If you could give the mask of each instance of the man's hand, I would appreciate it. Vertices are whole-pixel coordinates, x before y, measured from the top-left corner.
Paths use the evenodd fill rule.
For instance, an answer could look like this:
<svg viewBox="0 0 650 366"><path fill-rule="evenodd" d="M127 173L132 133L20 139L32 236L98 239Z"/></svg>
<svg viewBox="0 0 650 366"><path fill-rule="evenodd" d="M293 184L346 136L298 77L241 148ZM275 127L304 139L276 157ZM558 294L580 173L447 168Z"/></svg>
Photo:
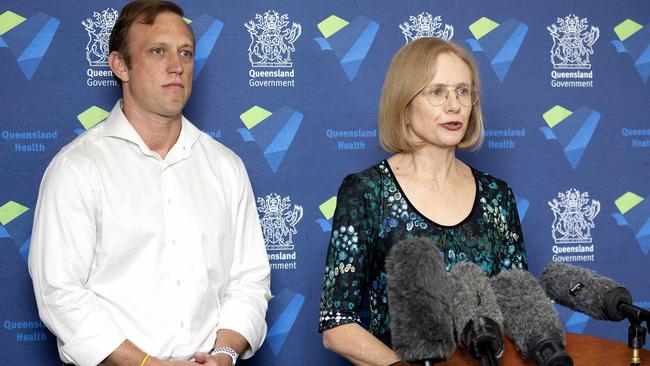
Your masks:
<svg viewBox="0 0 650 366"><path fill-rule="evenodd" d="M194 355L195 362L199 364L210 366L232 366L232 359L229 355L225 354L216 354L215 356L211 356L206 353L196 352Z"/></svg>

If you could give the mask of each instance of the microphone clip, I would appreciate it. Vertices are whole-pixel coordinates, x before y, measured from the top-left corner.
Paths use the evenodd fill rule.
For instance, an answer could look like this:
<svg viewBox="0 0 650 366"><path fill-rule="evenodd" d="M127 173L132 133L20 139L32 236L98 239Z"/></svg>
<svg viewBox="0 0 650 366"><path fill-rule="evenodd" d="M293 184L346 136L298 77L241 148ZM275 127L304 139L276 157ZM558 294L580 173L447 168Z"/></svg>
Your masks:
<svg viewBox="0 0 650 366"><path fill-rule="evenodd" d="M479 317L477 322L470 320L465 327L460 341L461 345L465 346L469 352L474 358L483 360L490 359L495 360L491 363L496 364L496 358L500 358L504 352L503 337L500 328L497 322L490 318L486 317Z"/></svg>

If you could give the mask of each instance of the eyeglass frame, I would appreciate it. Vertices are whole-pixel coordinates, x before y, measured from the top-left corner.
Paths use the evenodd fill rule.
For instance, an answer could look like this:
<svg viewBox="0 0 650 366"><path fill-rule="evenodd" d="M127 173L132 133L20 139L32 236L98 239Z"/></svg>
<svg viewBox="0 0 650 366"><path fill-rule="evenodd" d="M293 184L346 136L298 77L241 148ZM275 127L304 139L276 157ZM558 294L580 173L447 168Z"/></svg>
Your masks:
<svg viewBox="0 0 650 366"><path fill-rule="evenodd" d="M468 85L462 84L454 86L450 85L441 84L435 85L431 88L425 88L420 91L419 94L422 94L430 105L435 106L441 106L449 101L449 95L452 90L456 92L456 98L460 104L466 107L471 107L477 103L480 97L480 92L475 87ZM431 101L430 96L431 96L430 92L437 88L444 89L446 94L444 101L439 104L435 104ZM468 105L465 105L461 100L458 93L461 88L468 88L472 98L472 102Z"/></svg>

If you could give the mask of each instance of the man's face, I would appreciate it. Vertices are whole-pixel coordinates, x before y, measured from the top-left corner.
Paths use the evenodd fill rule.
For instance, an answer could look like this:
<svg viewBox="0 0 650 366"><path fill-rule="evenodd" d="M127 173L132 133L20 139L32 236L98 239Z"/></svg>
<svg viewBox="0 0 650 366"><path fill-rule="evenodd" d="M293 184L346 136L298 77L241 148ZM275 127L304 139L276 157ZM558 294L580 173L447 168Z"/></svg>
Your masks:
<svg viewBox="0 0 650 366"><path fill-rule="evenodd" d="M194 61L194 44L193 37L189 28L179 15L169 12L158 14L152 26L136 22L129 29L129 42L128 47L131 58L131 67L126 70L126 80L122 77L125 109L128 105L129 110L145 116L153 114L164 117L174 117L179 116L191 93Z"/></svg>

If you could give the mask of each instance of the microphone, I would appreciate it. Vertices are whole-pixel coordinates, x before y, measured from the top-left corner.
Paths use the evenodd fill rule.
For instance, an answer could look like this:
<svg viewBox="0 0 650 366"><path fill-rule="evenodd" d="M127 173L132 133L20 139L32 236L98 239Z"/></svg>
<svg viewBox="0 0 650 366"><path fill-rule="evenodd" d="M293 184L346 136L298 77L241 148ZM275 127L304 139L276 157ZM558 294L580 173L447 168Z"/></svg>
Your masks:
<svg viewBox="0 0 650 366"><path fill-rule="evenodd" d="M387 286L392 344L393 349L402 360L409 362L418 362L429 365L447 360L455 349L450 295L453 290L452 284L439 255L439 249L428 239L422 238L404 239L393 246L386 260Z"/></svg>
<svg viewBox="0 0 650 366"><path fill-rule="evenodd" d="M639 324L645 321L650 324L650 315L649 311L633 305L632 297L629 291L611 279L599 275L591 270L564 263L551 262L545 268L540 277L540 283L547 294L559 304L576 311L584 313L595 319L614 321L620 321L627 317L633 324Z"/></svg>
<svg viewBox="0 0 650 366"><path fill-rule="evenodd" d="M456 291L453 297L454 326L457 344L464 346L474 358L482 360L483 366L498 365L497 358L503 354L503 341L502 337L503 319L496 297L487 274L475 262L463 261L454 266L450 272L455 285Z"/></svg>
<svg viewBox="0 0 650 366"><path fill-rule="evenodd" d="M566 343L564 329L555 310L550 301L531 274L524 270L514 269L499 274L491 279L492 284L499 306L504 317L505 333L515 344L524 358L532 357L539 366L572 366L573 362L570 356L563 350Z"/></svg>

